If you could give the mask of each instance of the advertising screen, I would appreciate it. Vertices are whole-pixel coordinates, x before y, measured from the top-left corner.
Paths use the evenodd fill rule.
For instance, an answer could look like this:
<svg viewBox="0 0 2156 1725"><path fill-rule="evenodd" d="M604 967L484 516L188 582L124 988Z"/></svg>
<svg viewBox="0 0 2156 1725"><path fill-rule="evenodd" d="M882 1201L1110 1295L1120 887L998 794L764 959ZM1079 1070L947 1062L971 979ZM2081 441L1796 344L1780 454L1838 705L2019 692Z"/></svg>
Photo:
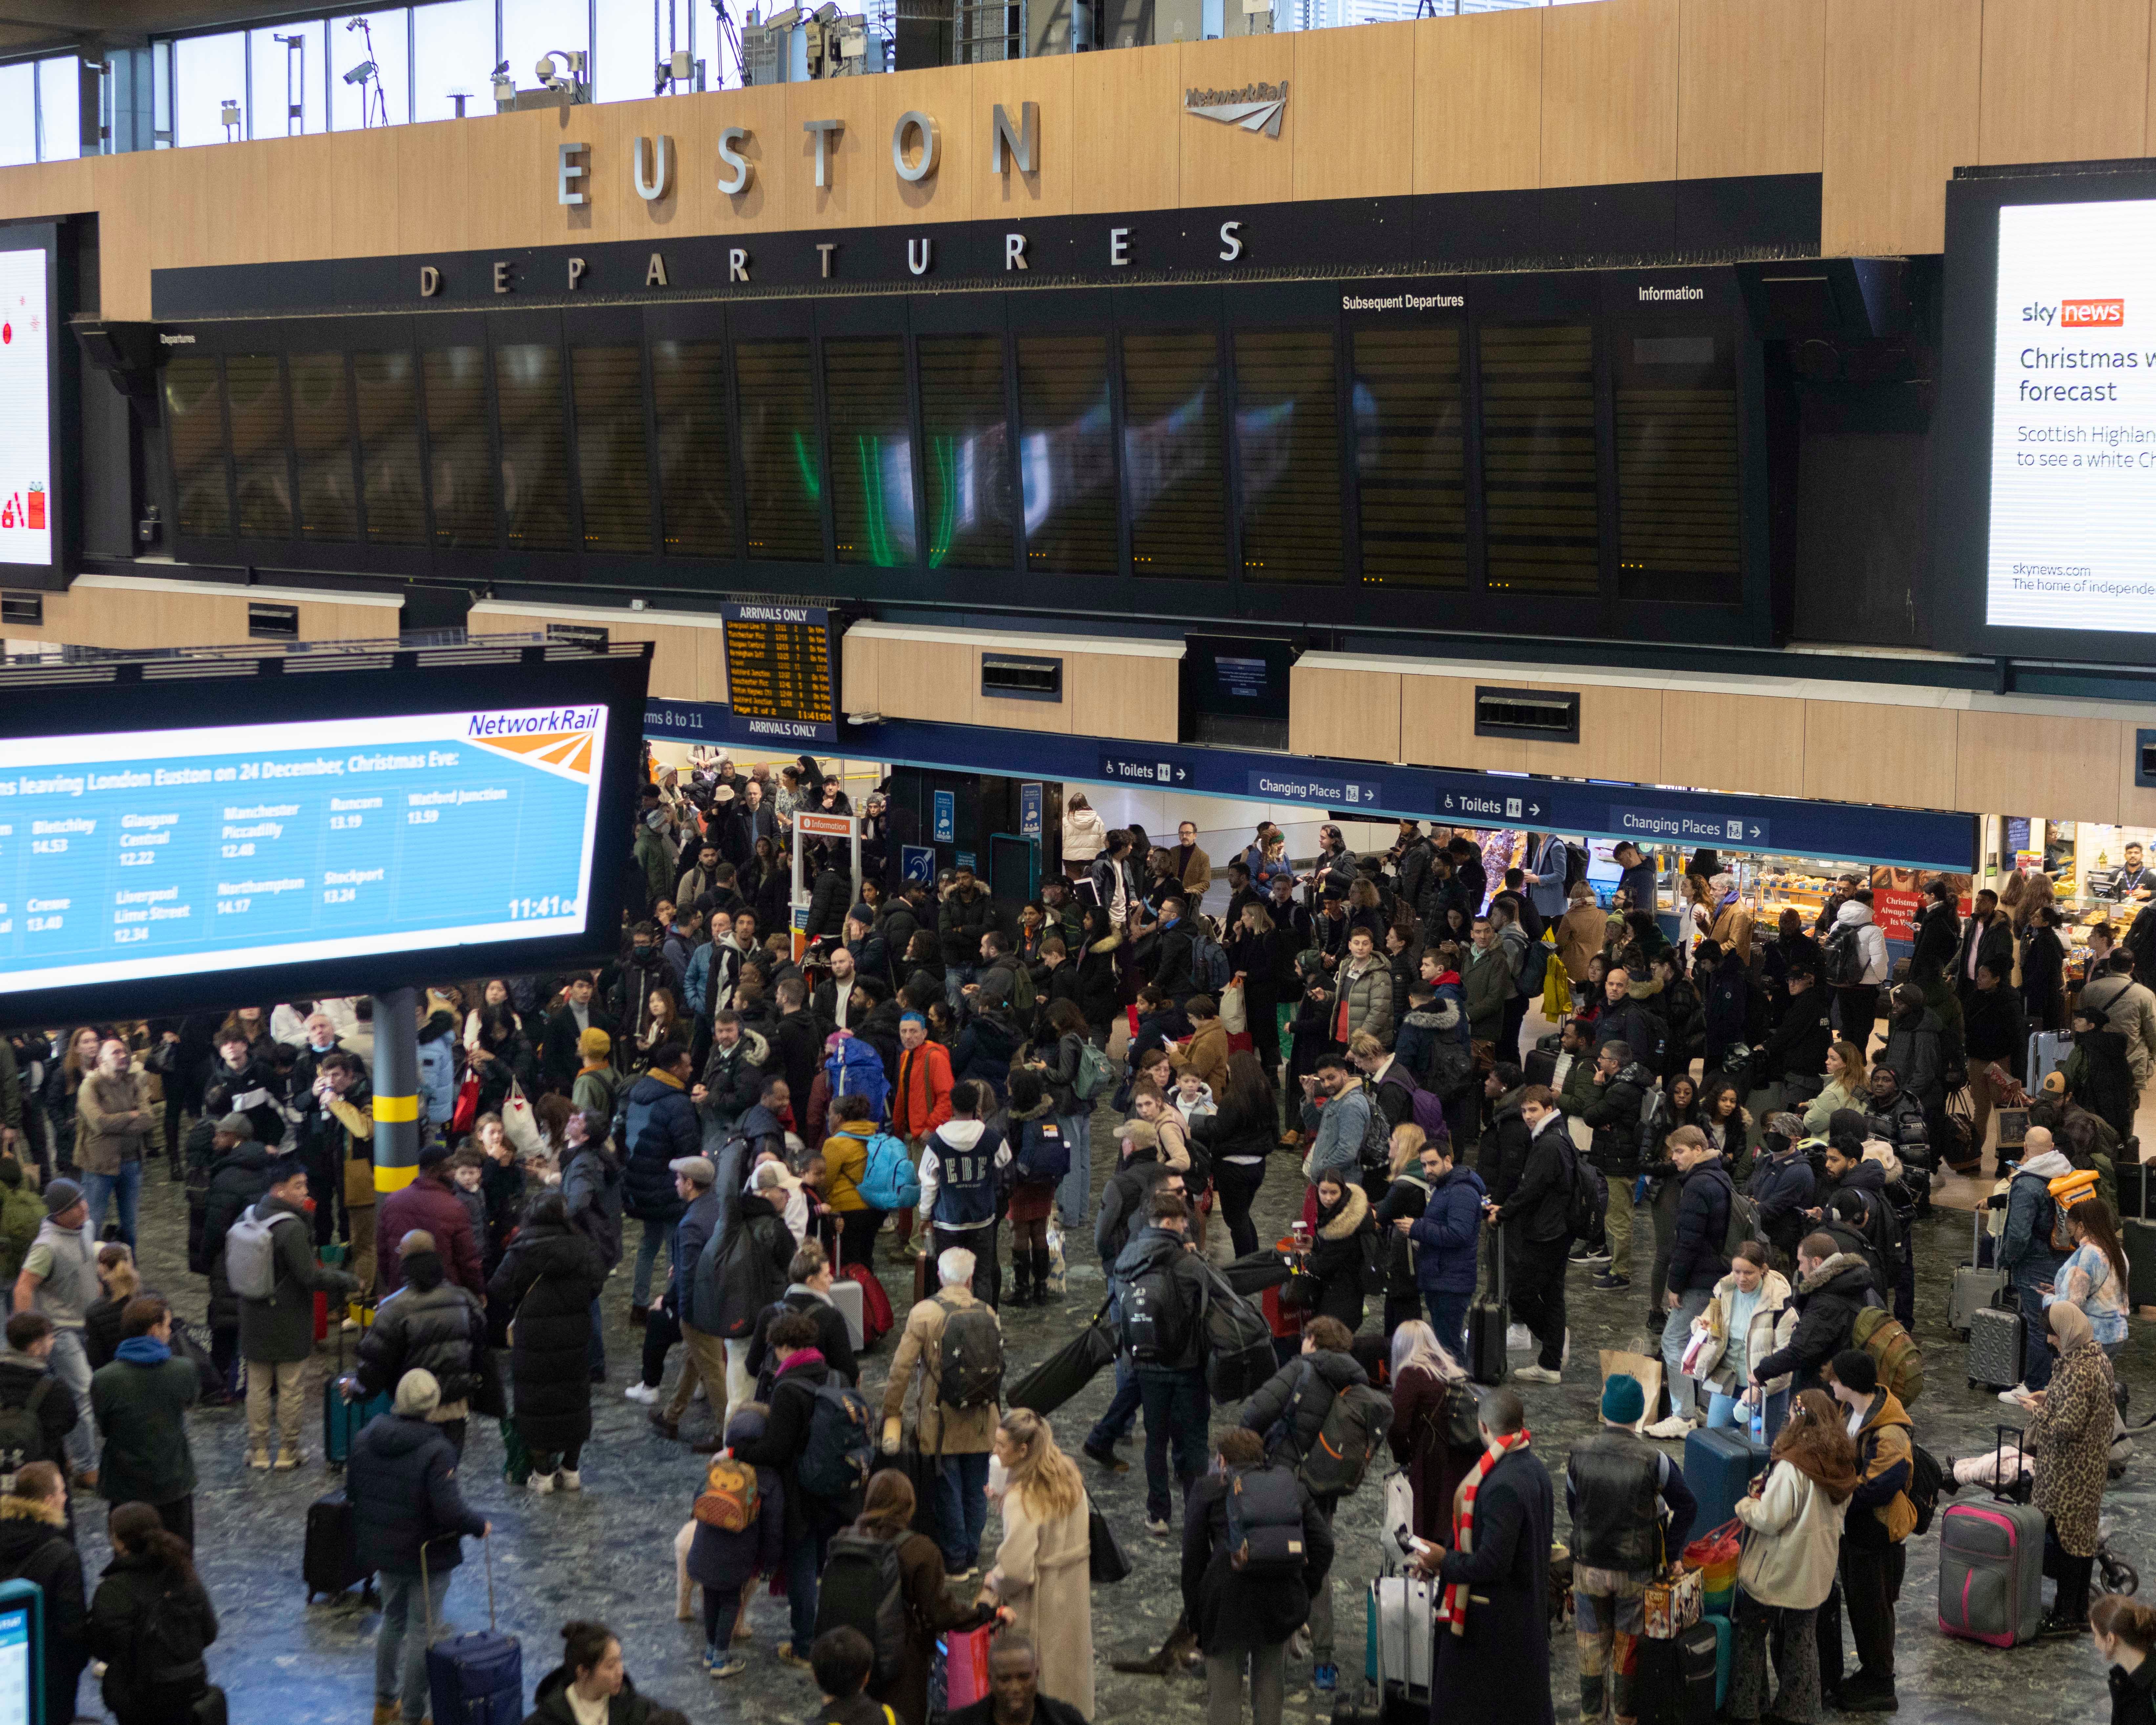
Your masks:
<svg viewBox="0 0 2156 1725"><path fill-rule="evenodd" d="M48 299L48 252L41 249L0 251L0 564L50 566L54 557L50 371L52 347Z"/></svg>
<svg viewBox="0 0 2156 1725"><path fill-rule="evenodd" d="M0 1023L35 1022L93 998L150 1011L203 998L267 998L273 975L305 994L394 984L419 973L462 975L586 949L619 922L620 864L632 812L644 662L641 654L619 654L488 675L480 671L279 677L185 691L213 711L259 721L141 723L143 715L172 711L172 686L144 688L139 712L110 728L65 727L0 737Z"/></svg>

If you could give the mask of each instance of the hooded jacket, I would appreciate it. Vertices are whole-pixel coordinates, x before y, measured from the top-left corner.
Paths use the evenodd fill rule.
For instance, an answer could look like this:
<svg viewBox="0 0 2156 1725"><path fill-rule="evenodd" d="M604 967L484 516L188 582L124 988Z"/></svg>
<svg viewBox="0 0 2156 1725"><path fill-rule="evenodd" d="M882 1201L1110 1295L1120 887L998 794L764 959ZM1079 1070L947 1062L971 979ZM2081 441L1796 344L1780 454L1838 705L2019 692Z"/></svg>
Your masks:
<svg viewBox="0 0 2156 1725"><path fill-rule="evenodd" d="M1491 1122L1484 1127L1476 1151L1476 1170L1486 1191L1502 1204L1509 1199L1525 1168L1530 1138L1520 1106L1525 1086L1521 1085L1502 1093L1490 1106Z"/></svg>
<svg viewBox="0 0 2156 1725"><path fill-rule="evenodd" d="M443 1405L468 1402L476 1384L480 1351L486 1346L486 1323L478 1298L461 1285L445 1280L441 1259L434 1253L416 1253L405 1260L403 1286L378 1305L374 1322L362 1334L357 1353L357 1378L367 1397L393 1394L404 1373L422 1368L436 1377Z"/></svg>
<svg viewBox="0 0 2156 1725"><path fill-rule="evenodd" d="M1748 1324L1743 1352L1748 1369L1750 1363L1768 1358L1790 1343L1798 1320L1790 1285L1779 1271L1770 1269L1764 1275ZM1739 1291L1733 1271L1716 1283L1705 1318L1710 1321L1710 1338L1695 1363L1693 1374L1722 1394L1736 1396L1744 1386L1737 1384L1732 1372L1723 1368L1732 1314ZM1789 1380L1784 1376L1764 1386L1771 1395L1788 1389Z"/></svg>
<svg viewBox="0 0 2156 1725"><path fill-rule="evenodd" d="M89 1392L92 1414L103 1444L97 1490L112 1505L139 1501L157 1506L192 1496L198 1482L184 1414L200 1396L201 1378L193 1363L146 1335L121 1342L116 1360L93 1374Z"/></svg>
<svg viewBox="0 0 2156 1725"><path fill-rule="evenodd" d="M465 1504L455 1480L456 1452L439 1428L420 1417L391 1413L370 1420L354 1439L346 1471L346 1493L354 1511L357 1560L362 1567L387 1574L409 1576L420 1573L423 1550L428 1574L439 1577L461 1563L461 1536L483 1536L485 1519Z"/></svg>
<svg viewBox="0 0 2156 1725"><path fill-rule="evenodd" d="M1639 1171L1641 1159L1640 1128L1641 1109L1647 1093L1656 1085L1650 1070L1643 1061L1635 1059L1599 1086L1597 1099L1589 1106L1583 1118L1593 1132L1590 1153L1596 1165L1610 1178L1633 1178Z"/></svg>
<svg viewBox="0 0 2156 1725"><path fill-rule="evenodd" d="M2055 1149L2025 1159L2015 1170L2009 1186L2007 1216L1999 1247L1998 1264L2010 1273L2017 1287L2051 1280L2064 1255L2053 1249L2051 1241L2056 1207L2048 1191L2049 1182L2073 1172L2071 1164L2063 1153Z"/></svg>
<svg viewBox="0 0 2156 1725"><path fill-rule="evenodd" d="M1519 1240L1543 1245L1568 1237L1567 1219L1572 1183L1572 1158L1578 1153L1571 1142L1566 1122L1560 1111L1547 1111L1528 1139L1523 1167L1515 1188L1502 1202L1496 1221Z"/></svg>
<svg viewBox="0 0 2156 1725"><path fill-rule="evenodd" d="M377 1236L381 1249L380 1276L384 1287L393 1291L401 1284L402 1270L396 1247L408 1232L422 1230L432 1235L450 1279L477 1295L484 1292L485 1278L478 1238L469 1212L452 1186L446 1161L435 1172L420 1175L399 1191L386 1196L377 1211Z"/></svg>
<svg viewBox="0 0 2156 1725"><path fill-rule="evenodd" d="M1371 1267L1374 1234L1371 1205L1362 1184L1352 1181L1343 1183L1342 1202L1329 1216L1322 1209L1308 1256L1308 1270L1320 1282L1314 1313L1337 1317L1353 1332L1359 1328L1365 1298L1373 1287L1383 1290Z"/></svg>
<svg viewBox="0 0 2156 1725"><path fill-rule="evenodd" d="M1744 1539L1738 1579L1748 1595L1764 1607L1811 1610L1824 1603L1834 1587L1848 1502L1835 1503L1815 1479L1788 1460L1772 1463L1759 1497L1738 1498L1733 1512L1750 1537Z"/></svg>
<svg viewBox="0 0 2156 1725"><path fill-rule="evenodd" d="M1833 1183L1824 1195L1823 1207L1839 1210L1834 1200L1844 1194L1855 1194L1864 1205L1864 1221L1861 1230L1877 1253L1891 1279L1901 1258L1902 1244L1894 1205L1888 1188L1888 1174L1883 1162L1862 1158ZM1892 1147L1881 1145L1881 1149L1891 1158ZM1897 1163L1894 1173L1901 1172Z"/></svg>
<svg viewBox="0 0 2156 1725"><path fill-rule="evenodd" d="M1899 1087L1917 1099L1927 1111L1941 1107L1945 1097L1943 1033L1939 1016L1928 1006L1896 1010L1890 1019L1887 1040L1874 1064L1887 1065L1895 1073Z"/></svg>
<svg viewBox="0 0 2156 1725"><path fill-rule="evenodd" d="M1007 1194L1012 1155L1004 1136L977 1118L953 1118L937 1128L923 1150L917 1170L921 1191L916 1210L921 1219L946 1230L977 1229L993 1225L1000 1212L999 1199Z"/></svg>
<svg viewBox="0 0 2156 1725"><path fill-rule="evenodd" d="M1368 1384L1368 1373L1351 1354L1322 1349L1294 1357L1243 1404L1235 1422L1265 1440L1270 1464L1296 1468L1316 1445L1327 1414L1337 1394L1353 1384Z"/></svg>
<svg viewBox="0 0 2156 1725"><path fill-rule="evenodd" d="M1779 1250L1792 1251L1805 1225L1800 1211L1812 1205L1815 1183L1811 1163L1799 1146L1791 1145L1785 1151L1762 1155L1754 1163L1747 1184L1747 1193L1759 1207L1760 1220L1770 1240Z"/></svg>
<svg viewBox="0 0 2156 1725"><path fill-rule="evenodd" d="M1889 970L1887 950L1883 933L1877 928L1870 907L1856 899L1844 901L1835 911L1834 931L1855 927L1861 968L1855 982L1875 987L1886 982ZM1826 943L1830 944L1834 935L1830 932Z"/></svg>
<svg viewBox="0 0 2156 1725"><path fill-rule="evenodd" d="M1903 1543L1913 1531L1917 1513L1907 1493L1912 1475L1912 1423L1902 1404L1883 1385L1876 1393L1855 1437L1861 1481L1848 1504L1845 1534L1851 1545L1872 1549Z"/></svg>
<svg viewBox="0 0 2156 1725"><path fill-rule="evenodd" d="M1407 1234L1414 1254L1414 1286L1425 1295L1471 1292L1476 1286L1483 1204L1488 1194L1475 1170L1457 1165L1432 1186L1420 1216Z"/></svg>
<svg viewBox="0 0 2156 1725"><path fill-rule="evenodd" d="M767 1395L778 1364L767 1341L771 1327L779 1317L792 1313L806 1313L818 1325L818 1339L814 1345L834 1373L846 1384L858 1385L860 1372L844 1316L827 1296L802 1283L789 1284L783 1296L767 1308L750 1343L745 1368L757 1381L758 1397Z"/></svg>
<svg viewBox="0 0 2156 1725"><path fill-rule="evenodd" d="M591 1431L589 1365L590 1307L605 1281L605 1269L592 1241L572 1225L527 1221L511 1243L489 1286L489 1321L514 1327L510 1340L514 1412L521 1435L535 1455L558 1453L582 1445Z"/></svg>
<svg viewBox="0 0 2156 1725"><path fill-rule="evenodd" d="M722 1125L730 1127L742 1117L758 1101L772 1051L764 1036L742 1025L731 1049L713 1040L702 1077L710 1108Z"/></svg>
<svg viewBox="0 0 2156 1725"><path fill-rule="evenodd" d="M622 1171L621 1200L624 1213L648 1223L670 1225L678 1219L684 1206L675 1189L671 1161L700 1154L702 1134L696 1108L680 1080L670 1073L651 1070L639 1077L629 1091L622 1137L628 1153Z"/></svg>
<svg viewBox="0 0 2156 1725"><path fill-rule="evenodd" d="M1634 1061L1651 1076L1662 1070L1668 1033L1666 1023L1649 1002L1659 998L1659 983L1643 985L1635 983L1624 1002L1608 1007L1596 1022L1594 1049L1597 1053L1611 1040L1623 1040L1631 1048Z"/></svg>
<svg viewBox="0 0 2156 1725"><path fill-rule="evenodd" d="M1793 1301L1799 1317L1787 1343L1763 1359L1751 1360L1751 1382L1762 1384L1791 1376L1793 1394L1823 1386L1823 1372L1835 1353L1851 1346L1856 1314L1866 1306L1880 1303L1870 1266L1860 1255L1839 1251L1799 1279Z"/></svg>
<svg viewBox="0 0 2156 1725"><path fill-rule="evenodd" d="M1674 1238L1666 1285L1671 1291L1683 1293L1712 1290L1728 1271L1729 1261L1723 1251L1733 1187L1727 1167L1718 1154L1700 1160L1680 1177Z"/></svg>
<svg viewBox="0 0 2156 1725"><path fill-rule="evenodd" d="M71 1535L63 1501L0 1495L0 1579L36 1582L44 1591L47 1702L44 1716L49 1725L59 1725L75 1713L77 1683L87 1655L85 1597L82 1562Z"/></svg>

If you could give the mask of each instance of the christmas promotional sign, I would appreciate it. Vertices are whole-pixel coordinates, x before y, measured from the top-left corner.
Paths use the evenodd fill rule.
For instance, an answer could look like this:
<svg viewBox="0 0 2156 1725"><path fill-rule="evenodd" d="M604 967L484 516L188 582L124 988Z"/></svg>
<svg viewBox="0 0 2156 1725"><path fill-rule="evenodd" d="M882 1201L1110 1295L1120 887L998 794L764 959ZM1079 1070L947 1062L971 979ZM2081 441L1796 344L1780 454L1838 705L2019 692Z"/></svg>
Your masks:
<svg viewBox="0 0 2156 1725"><path fill-rule="evenodd" d="M54 557L50 493L49 309L47 303L47 254L42 249L0 252L0 564L49 566Z"/></svg>

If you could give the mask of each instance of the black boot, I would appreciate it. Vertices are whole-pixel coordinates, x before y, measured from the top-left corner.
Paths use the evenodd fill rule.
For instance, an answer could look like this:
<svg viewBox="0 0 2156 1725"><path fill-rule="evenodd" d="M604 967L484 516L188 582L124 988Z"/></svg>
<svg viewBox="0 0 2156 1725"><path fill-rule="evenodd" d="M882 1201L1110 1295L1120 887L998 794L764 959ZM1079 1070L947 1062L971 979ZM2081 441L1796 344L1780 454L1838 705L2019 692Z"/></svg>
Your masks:
<svg viewBox="0 0 2156 1725"><path fill-rule="evenodd" d="M1030 1270L1028 1258L1022 1253L1014 1251L1012 1269L1012 1284L1009 1299L1013 1307L1023 1307L1030 1304Z"/></svg>
<svg viewBox="0 0 2156 1725"><path fill-rule="evenodd" d="M1033 1271L1035 1286L1034 1304L1044 1307L1053 1304L1057 1297L1050 1290L1051 1256L1049 1249L1044 1245L1034 1247L1032 1250Z"/></svg>

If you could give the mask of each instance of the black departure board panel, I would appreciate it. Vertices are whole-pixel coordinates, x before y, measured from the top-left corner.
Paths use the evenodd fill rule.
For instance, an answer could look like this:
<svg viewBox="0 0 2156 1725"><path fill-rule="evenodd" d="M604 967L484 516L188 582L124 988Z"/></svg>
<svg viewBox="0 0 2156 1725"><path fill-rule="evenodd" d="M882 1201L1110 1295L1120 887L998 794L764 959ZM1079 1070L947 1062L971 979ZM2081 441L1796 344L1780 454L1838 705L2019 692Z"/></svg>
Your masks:
<svg viewBox="0 0 2156 1725"><path fill-rule="evenodd" d="M229 355L226 362L227 387L239 519L237 530L244 537L288 538L292 531L292 511L282 358L277 354Z"/></svg>
<svg viewBox="0 0 2156 1725"><path fill-rule="evenodd" d="M1735 603L1741 597L1742 514L1738 467L1738 411L1734 359L1727 333L1703 321L1697 325L1671 325L1620 341L1614 355L1620 596L1682 603Z"/></svg>
<svg viewBox="0 0 2156 1725"><path fill-rule="evenodd" d="M228 449L218 360L213 355L184 355L173 357L166 366L163 377L167 436L175 480L177 530L189 536L222 537L232 532L232 514L227 470Z"/></svg>
<svg viewBox="0 0 2156 1725"><path fill-rule="evenodd" d="M353 479L352 429L345 354L335 352L295 353L290 357L294 443L298 473L302 535L310 541L349 542L357 535L357 520Z"/></svg>
<svg viewBox="0 0 2156 1725"><path fill-rule="evenodd" d="M790 605L729 603L721 606L728 696L733 712L755 736L800 742L835 742L835 635L829 613L824 608Z"/></svg>
<svg viewBox="0 0 2156 1725"><path fill-rule="evenodd" d="M353 360L356 403L359 426L367 541L377 545L419 545L425 542L425 490L420 456L416 362L409 352L358 352Z"/></svg>
<svg viewBox="0 0 2156 1725"><path fill-rule="evenodd" d="M498 537L497 472L489 426L485 350L475 343L428 350L423 358L423 372L428 439L431 459L433 516L435 544L444 547L493 548Z"/></svg>
<svg viewBox="0 0 2156 1725"><path fill-rule="evenodd" d="M1242 501L1242 557L1245 579L1278 583L1335 582L1343 564L1335 330L1326 325L1282 330L1240 329L1233 336L1237 398L1235 431Z"/></svg>

